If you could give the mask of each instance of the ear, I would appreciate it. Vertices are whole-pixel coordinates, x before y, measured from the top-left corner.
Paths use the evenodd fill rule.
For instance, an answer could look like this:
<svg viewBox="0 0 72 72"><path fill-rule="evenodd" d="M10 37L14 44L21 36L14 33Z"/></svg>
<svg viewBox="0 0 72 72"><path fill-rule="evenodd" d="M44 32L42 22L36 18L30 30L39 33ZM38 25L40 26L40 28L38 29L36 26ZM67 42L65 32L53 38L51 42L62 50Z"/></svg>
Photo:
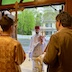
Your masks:
<svg viewBox="0 0 72 72"><path fill-rule="evenodd" d="M12 30L12 26L8 29Z"/></svg>
<svg viewBox="0 0 72 72"><path fill-rule="evenodd" d="M61 25L60 20L58 20L59 27Z"/></svg>
<svg viewBox="0 0 72 72"><path fill-rule="evenodd" d="M13 30L13 26L12 26L9 28L10 32L14 31Z"/></svg>

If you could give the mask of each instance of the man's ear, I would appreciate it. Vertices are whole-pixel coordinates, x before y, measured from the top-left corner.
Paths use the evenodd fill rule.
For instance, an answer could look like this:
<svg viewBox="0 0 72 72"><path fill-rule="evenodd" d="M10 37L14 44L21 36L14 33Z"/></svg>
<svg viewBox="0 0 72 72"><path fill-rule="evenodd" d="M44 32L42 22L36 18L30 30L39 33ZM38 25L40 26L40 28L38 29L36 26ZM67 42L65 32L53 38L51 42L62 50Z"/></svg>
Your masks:
<svg viewBox="0 0 72 72"><path fill-rule="evenodd" d="M10 30L12 30L12 26L11 25Z"/></svg>
<svg viewBox="0 0 72 72"><path fill-rule="evenodd" d="M13 26L12 26L9 28L11 32L12 30L13 32Z"/></svg>
<svg viewBox="0 0 72 72"><path fill-rule="evenodd" d="M58 22L59 22L59 27L61 24L60 19Z"/></svg>

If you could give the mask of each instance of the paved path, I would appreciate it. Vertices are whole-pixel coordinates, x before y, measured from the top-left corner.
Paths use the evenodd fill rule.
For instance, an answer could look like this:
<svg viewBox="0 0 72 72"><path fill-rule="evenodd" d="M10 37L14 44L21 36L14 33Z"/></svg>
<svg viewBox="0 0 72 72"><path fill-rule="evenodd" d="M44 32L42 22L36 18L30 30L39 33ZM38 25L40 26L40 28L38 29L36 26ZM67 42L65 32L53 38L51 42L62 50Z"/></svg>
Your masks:
<svg viewBox="0 0 72 72"><path fill-rule="evenodd" d="M32 72L32 62L33 61L29 60L28 54L26 54L26 60L22 63L21 68L22 72Z"/></svg>
<svg viewBox="0 0 72 72"><path fill-rule="evenodd" d="M22 71L23 72L33 72L31 70L23 68Z"/></svg>

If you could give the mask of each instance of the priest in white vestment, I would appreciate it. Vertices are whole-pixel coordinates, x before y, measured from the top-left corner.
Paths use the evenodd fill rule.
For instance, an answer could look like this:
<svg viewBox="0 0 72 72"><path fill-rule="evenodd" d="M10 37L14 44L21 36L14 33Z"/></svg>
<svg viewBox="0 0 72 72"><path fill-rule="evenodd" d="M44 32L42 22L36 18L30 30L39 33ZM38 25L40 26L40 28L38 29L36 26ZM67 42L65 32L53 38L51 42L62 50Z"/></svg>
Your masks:
<svg viewBox="0 0 72 72"><path fill-rule="evenodd" d="M35 35L31 37L30 46L29 57L31 58L36 57L36 58L40 56L44 51L46 46L46 40L44 36L40 35L39 30L40 32L40 27L39 26L35 26L35 32L36 34ZM33 69L32 67L33 72L35 72L36 71L35 66L35 61L33 59Z"/></svg>

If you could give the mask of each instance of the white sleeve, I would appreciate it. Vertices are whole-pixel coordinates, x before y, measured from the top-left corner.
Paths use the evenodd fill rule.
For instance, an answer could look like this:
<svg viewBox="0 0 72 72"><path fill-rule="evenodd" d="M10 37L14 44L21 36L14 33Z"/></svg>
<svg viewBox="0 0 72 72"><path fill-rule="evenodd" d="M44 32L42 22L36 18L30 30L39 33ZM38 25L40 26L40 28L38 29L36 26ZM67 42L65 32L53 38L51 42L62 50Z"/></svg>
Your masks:
<svg viewBox="0 0 72 72"><path fill-rule="evenodd" d="M43 51L44 51L47 45L45 36L43 39L42 46Z"/></svg>

